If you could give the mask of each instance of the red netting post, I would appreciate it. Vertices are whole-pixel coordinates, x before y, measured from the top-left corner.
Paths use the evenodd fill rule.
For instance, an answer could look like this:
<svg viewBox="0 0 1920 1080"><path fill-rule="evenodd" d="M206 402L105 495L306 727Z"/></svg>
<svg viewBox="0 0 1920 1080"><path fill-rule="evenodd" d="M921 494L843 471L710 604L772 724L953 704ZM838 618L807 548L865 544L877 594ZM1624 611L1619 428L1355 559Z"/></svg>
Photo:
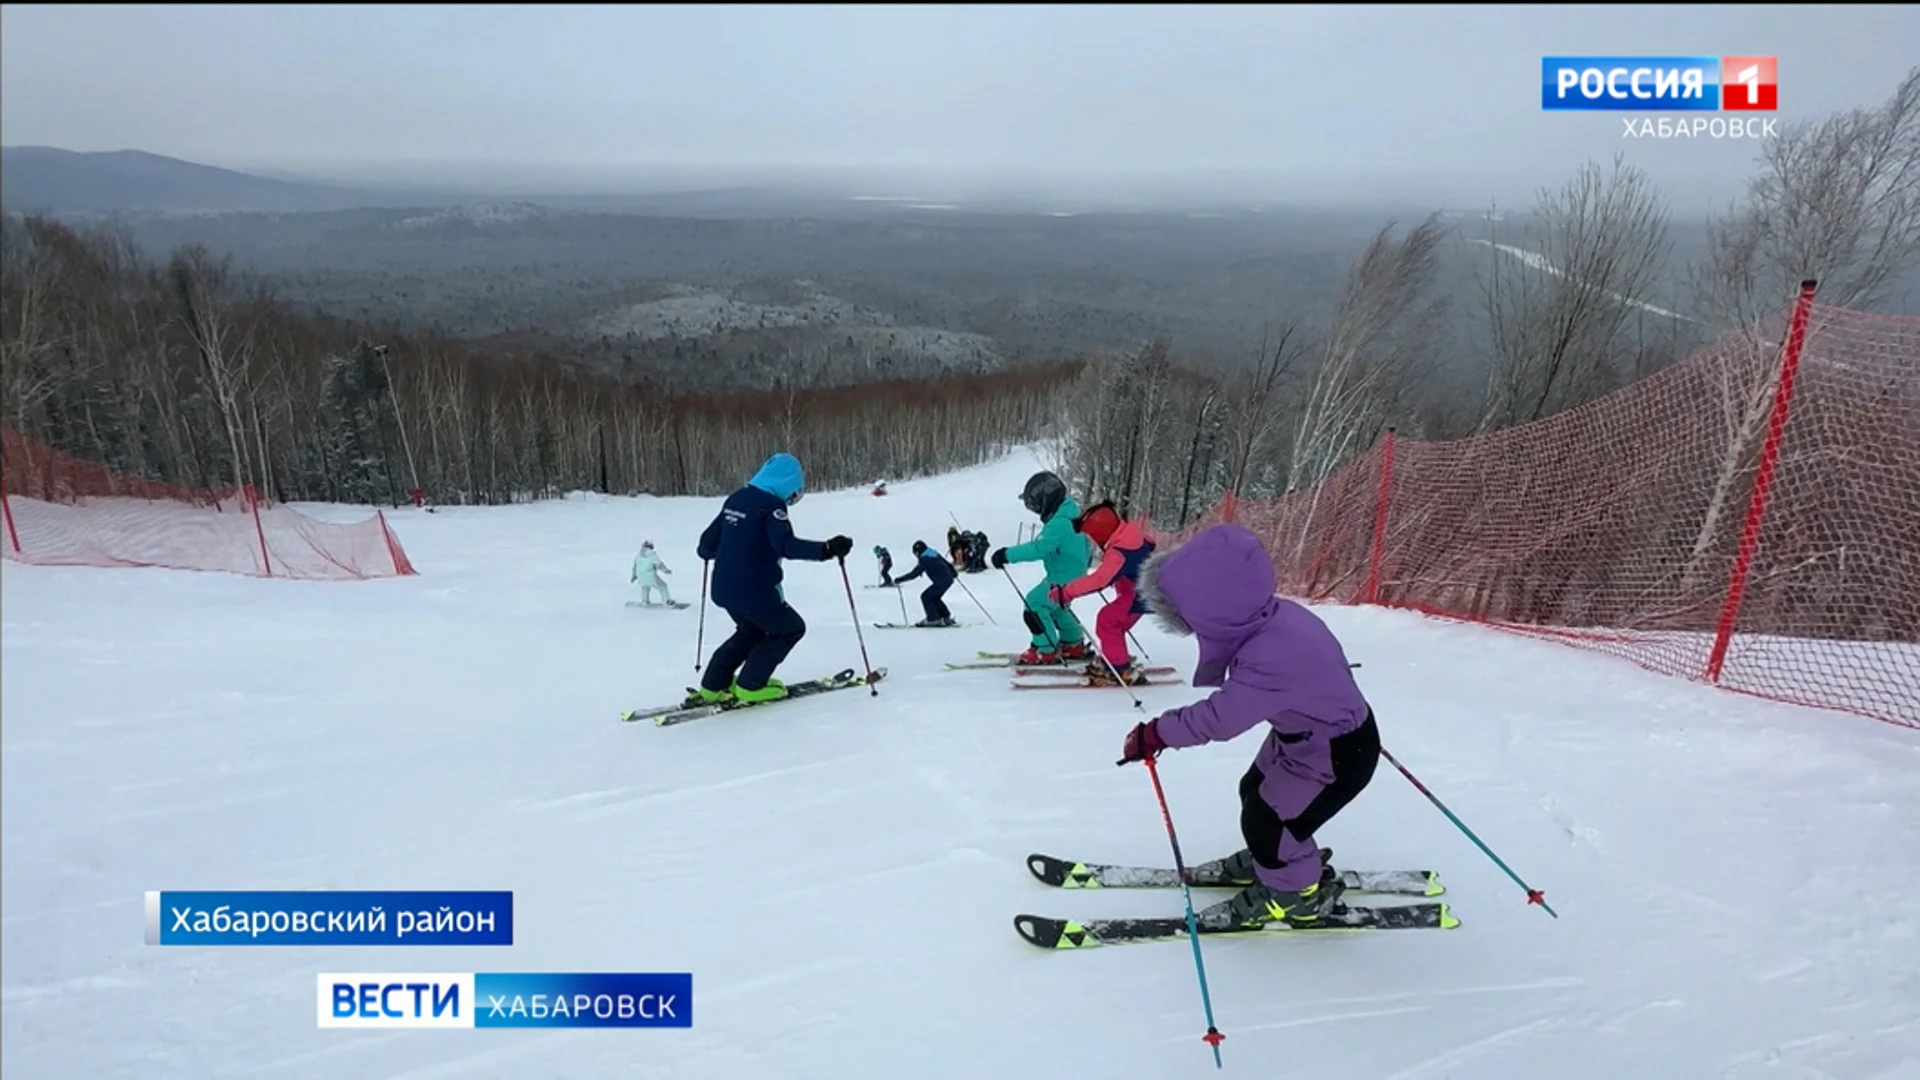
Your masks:
<svg viewBox="0 0 1920 1080"><path fill-rule="evenodd" d="M1802 282L1785 344L1766 434L1743 528L1715 638L1706 666L1705 677L1711 683L1718 682L1734 630L1752 560L1757 546L1768 493L1785 428L1798 364L1802 350L1816 282L1807 280Z"/></svg>
<svg viewBox="0 0 1920 1080"><path fill-rule="evenodd" d="M17 555L22 551L14 521L11 514L10 501L7 497L3 487L0 487L0 512L4 513L5 524L11 546Z"/></svg>
<svg viewBox="0 0 1920 1080"><path fill-rule="evenodd" d="M262 566L265 576L272 576L270 559L262 525L259 514L257 493L251 484L245 486L245 495L256 526L256 532L262 558Z"/></svg>
<svg viewBox="0 0 1920 1080"><path fill-rule="evenodd" d="M1227 490L1223 495L1221 506L1221 512L1220 523L1224 524L1233 522L1235 506L1235 493L1231 490Z"/></svg>
<svg viewBox="0 0 1920 1080"><path fill-rule="evenodd" d="M1378 603L1379 576L1389 511L1396 428L1388 427L1382 445L1382 453L1376 502L1376 514L1367 576L1364 588L1363 603L1370 605Z"/></svg>

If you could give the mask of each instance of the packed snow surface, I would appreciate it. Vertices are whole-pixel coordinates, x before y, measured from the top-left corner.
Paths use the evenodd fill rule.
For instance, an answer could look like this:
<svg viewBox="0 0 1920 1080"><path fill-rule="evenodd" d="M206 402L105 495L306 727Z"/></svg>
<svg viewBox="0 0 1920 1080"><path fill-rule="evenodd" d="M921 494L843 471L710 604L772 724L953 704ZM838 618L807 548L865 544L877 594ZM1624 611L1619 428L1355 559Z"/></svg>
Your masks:
<svg viewBox="0 0 1920 1080"><path fill-rule="evenodd" d="M1167 865L1169 842L1144 769L1114 766L1131 723L1189 700L1193 644L1143 623L1137 635L1154 662L1180 665L1181 682L1139 691L1016 692L1001 671L944 671L942 662L1024 645L1015 591L998 571L968 576L948 595L963 630L876 630L902 616L895 592L876 589L871 545L886 544L904 571L914 538L942 548L950 516L1004 544L1028 521L1016 496L1036 461L1024 453L959 475L891 484L890 494L812 493L793 513L802 536L853 536L848 572L879 686L664 728L618 722L622 709L676 700L725 629L716 613L629 609L628 565L643 539L660 545L678 599L700 598L694 542L718 500L584 497L525 506L389 512L420 576L362 583L293 582L204 573L4 566L4 1072L8 1079L123 1077L1179 1078L1767 1078L1920 1076L1920 732L1725 693L1554 644L1382 610L1325 608L1377 710L1386 745L1559 911L1549 918L1390 766L1319 838L1350 868L1440 870L1459 929L1206 941L1203 952L1226 1071L1208 1053L1192 951L1184 941L1050 954L1014 935L1013 915L1180 914L1178 891L1058 892L1030 879L1026 854ZM314 974L329 971L595 971L691 971L695 1021L690 1031L318 1030ZM517 941L509 948L148 947L142 942L145 889L512 889ZM1160 767L1184 853L1194 862L1238 848L1236 784L1260 736L1167 754ZM795 679L862 665L847 589L832 563L789 565L786 591L811 628L782 674Z"/></svg>

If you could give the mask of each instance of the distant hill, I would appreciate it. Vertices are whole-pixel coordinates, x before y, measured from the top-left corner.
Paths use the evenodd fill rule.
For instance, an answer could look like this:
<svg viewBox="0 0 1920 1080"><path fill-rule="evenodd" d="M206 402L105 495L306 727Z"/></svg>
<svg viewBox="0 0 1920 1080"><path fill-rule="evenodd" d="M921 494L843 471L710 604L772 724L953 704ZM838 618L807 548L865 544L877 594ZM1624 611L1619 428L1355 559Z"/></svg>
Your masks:
<svg viewBox="0 0 1920 1080"><path fill-rule="evenodd" d="M332 186L314 182L265 177L134 150L84 153L49 147L0 147L0 206L15 212L68 213L109 213L122 211L255 212L311 212L373 207L419 206L436 201L428 198Z"/></svg>

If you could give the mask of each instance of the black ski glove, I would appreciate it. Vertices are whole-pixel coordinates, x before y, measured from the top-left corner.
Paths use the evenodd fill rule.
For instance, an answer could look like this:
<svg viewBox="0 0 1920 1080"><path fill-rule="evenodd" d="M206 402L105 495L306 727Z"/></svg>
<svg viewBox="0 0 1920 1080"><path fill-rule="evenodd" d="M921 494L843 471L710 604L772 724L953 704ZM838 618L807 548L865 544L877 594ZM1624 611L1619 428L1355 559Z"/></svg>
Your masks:
<svg viewBox="0 0 1920 1080"><path fill-rule="evenodd" d="M824 551L827 559L843 558L852 551L853 543L852 539L844 535L836 535L824 543Z"/></svg>
<svg viewBox="0 0 1920 1080"><path fill-rule="evenodd" d="M997 569L1003 569L1008 563L1007 550L1004 546L993 551L990 557L990 561L993 567Z"/></svg>

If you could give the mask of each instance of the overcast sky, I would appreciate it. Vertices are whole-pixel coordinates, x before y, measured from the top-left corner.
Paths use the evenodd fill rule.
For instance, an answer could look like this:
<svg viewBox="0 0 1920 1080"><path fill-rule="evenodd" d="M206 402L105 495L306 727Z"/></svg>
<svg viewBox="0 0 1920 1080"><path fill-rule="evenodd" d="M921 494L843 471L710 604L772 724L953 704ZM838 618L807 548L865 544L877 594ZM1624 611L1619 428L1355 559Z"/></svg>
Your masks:
<svg viewBox="0 0 1920 1080"><path fill-rule="evenodd" d="M0 139L79 150L136 148L214 164L391 176L428 173L559 184L644 167L842 167L931 171L963 187L983 174L1106 186L1176 177L1200 187L1232 174L1254 178L1277 197L1322 194L1408 196L1457 203L1525 199L1586 161L1624 152L1668 186L1678 212L1734 195L1755 151L1750 143L1624 141L1617 115L1543 113L1537 89L1542 54L1779 55L1782 118L1879 103L1920 56L1920 6L1474 7L522 7L7 7L0 9Z"/></svg>

